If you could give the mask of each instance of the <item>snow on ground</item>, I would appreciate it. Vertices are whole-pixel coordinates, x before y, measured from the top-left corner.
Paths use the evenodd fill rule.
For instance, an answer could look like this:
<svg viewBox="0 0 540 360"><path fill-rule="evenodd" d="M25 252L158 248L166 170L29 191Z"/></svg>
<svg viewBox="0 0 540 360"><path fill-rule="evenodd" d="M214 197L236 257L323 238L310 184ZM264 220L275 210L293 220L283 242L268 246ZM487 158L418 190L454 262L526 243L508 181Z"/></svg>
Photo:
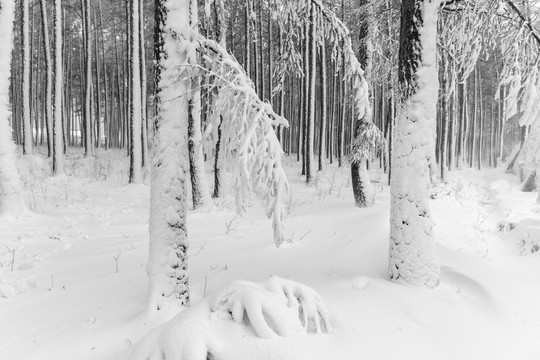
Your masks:
<svg viewBox="0 0 540 360"><path fill-rule="evenodd" d="M189 263L193 302L207 298L227 284L239 279L260 283L275 275L303 283L317 290L329 308L333 330L332 334L308 335L299 342L286 339L263 340L263 347L295 347L320 351L324 359L540 359L540 252L523 256L523 237L534 229L539 218L536 206L536 194L521 193L516 178L497 170L454 172L449 182L434 187L432 203L437 234L437 248L442 270L441 285L432 291L386 280L389 227L389 193L383 176L374 174L378 191L376 206L368 209L354 209L348 169L331 166L310 188L297 173L298 166L292 161L287 167L293 192L287 203L289 218L286 225L291 243L275 249L270 223L257 200L244 218L235 217L232 197L219 200L216 209L189 213L188 222L191 245ZM52 179L45 176L46 161L23 159L20 164L27 203L34 213L21 219L0 219L0 360L122 359L132 345L158 322L146 323L143 313L146 288L145 262L147 257L149 189L146 185L126 186L128 163L122 152L111 152L86 160L72 153L66 167L70 176Z"/></svg>

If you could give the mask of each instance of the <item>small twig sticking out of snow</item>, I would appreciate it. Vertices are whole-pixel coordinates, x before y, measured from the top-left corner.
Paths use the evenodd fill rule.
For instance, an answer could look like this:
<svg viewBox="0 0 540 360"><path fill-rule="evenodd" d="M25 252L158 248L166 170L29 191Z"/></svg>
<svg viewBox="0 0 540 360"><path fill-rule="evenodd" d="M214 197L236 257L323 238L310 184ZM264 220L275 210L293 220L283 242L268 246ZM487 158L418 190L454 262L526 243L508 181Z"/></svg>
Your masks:
<svg viewBox="0 0 540 360"><path fill-rule="evenodd" d="M234 222L238 217L238 215L237 215L230 221L225 223L226 227L226 232L227 236L231 231L238 231L237 229L232 227Z"/></svg>
<svg viewBox="0 0 540 360"><path fill-rule="evenodd" d="M206 298L207 287L207 283L208 279L206 274L205 277L205 281L203 291L203 298Z"/></svg>
<svg viewBox="0 0 540 360"><path fill-rule="evenodd" d="M49 291L53 290L54 288L54 276L55 275L51 274L51 288L50 286Z"/></svg>
<svg viewBox="0 0 540 360"><path fill-rule="evenodd" d="M309 231L304 234L304 235L300 237L299 241L302 241L305 237L311 233L311 230L309 230Z"/></svg>
<svg viewBox="0 0 540 360"><path fill-rule="evenodd" d="M115 265L117 275L119 272L119 259L122 253L121 251L118 251L116 255L112 257L115 261Z"/></svg>
<svg viewBox="0 0 540 360"><path fill-rule="evenodd" d="M11 268L10 271L12 272L14 271L14 267L15 257L16 249L12 249L10 250L12 254Z"/></svg>

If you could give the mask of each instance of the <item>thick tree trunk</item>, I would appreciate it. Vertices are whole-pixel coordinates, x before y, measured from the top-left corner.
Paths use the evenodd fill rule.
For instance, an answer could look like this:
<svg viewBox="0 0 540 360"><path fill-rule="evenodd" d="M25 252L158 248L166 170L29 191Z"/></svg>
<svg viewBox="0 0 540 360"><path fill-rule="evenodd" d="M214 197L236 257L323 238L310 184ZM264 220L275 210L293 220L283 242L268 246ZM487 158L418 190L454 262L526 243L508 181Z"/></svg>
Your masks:
<svg viewBox="0 0 540 360"><path fill-rule="evenodd" d="M399 80L402 98L402 109L396 123L393 151L391 193L389 268L390 278L428 287L436 287L439 282L439 268L434 244L433 225L429 203L430 189L430 159L434 152L434 132L437 101L433 94L438 91L437 74L436 38L438 1L434 0L403 0L401 12L401 25L399 59Z"/></svg>
<svg viewBox="0 0 540 360"><path fill-rule="evenodd" d="M156 0L155 7L156 30L155 35L155 50L156 68L155 75L157 84L156 99L157 106L156 131L152 161L152 172L150 210L150 244L148 264L147 268L149 277L149 310L158 310L172 302L180 307L188 307L190 303L187 266L187 253L188 245L186 223L187 202L186 177L189 165L188 154L188 128L187 97L177 97L178 92L187 93L190 89L190 83L185 81L176 84L173 78L177 71L175 67L184 60L186 54L177 54L176 33L188 35L190 30L189 8L190 0L181 0L174 2L163 0Z"/></svg>

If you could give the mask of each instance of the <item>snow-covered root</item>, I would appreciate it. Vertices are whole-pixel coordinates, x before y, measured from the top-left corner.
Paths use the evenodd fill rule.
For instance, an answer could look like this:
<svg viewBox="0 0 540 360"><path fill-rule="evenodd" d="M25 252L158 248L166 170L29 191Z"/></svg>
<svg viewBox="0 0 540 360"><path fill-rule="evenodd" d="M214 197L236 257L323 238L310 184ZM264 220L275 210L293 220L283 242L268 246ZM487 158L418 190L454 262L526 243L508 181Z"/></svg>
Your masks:
<svg viewBox="0 0 540 360"><path fill-rule="evenodd" d="M234 360L251 359L255 356L260 359L289 360L291 353L290 348L279 339L305 335L312 329L318 333L330 331L329 314L325 304L315 290L300 283L272 276L268 281L258 284L246 281L237 281L217 292L213 296L182 312L170 321L151 331L133 347L128 359L133 360ZM298 354L300 347L293 352Z"/></svg>

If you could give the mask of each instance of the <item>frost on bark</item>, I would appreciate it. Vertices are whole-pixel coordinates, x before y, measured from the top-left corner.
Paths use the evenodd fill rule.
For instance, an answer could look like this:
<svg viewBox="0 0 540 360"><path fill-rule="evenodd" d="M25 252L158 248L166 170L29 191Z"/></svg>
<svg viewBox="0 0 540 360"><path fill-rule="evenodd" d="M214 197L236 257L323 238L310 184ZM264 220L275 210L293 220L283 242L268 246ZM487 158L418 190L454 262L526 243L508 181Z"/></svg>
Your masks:
<svg viewBox="0 0 540 360"><path fill-rule="evenodd" d="M29 0L20 0L22 17L21 26L21 36L22 50L23 72L22 97L22 105L21 109L23 122L23 155L32 155L33 141L30 113L30 46L29 23Z"/></svg>
<svg viewBox="0 0 540 360"><path fill-rule="evenodd" d="M149 277L149 310L158 310L172 299L179 307L186 307L190 304L187 267L187 252L188 244L186 224L186 176L189 169L188 148L188 97L179 95L189 91L189 81L176 81L177 66L185 61L186 53L178 47L177 36L189 34L189 0L170 1L164 0L157 0L155 9L156 27L155 41L157 97L157 112L155 122L156 129L151 164L150 247L147 269Z"/></svg>
<svg viewBox="0 0 540 360"><path fill-rule="evenodd" d="M429 164L434 152L434 132L438 87L436 60L436 29L438 0L404 0L402 6L399 60L399 83L401 88L402 104L401 112L396 122L393 150L391 189L391 201L389 267L390 279L401 279L409 283L433 288L439 284L439 268L435 249L432 218L429 203L430 177Z"/></svg>
<svg viewBox="0 0 540 360"><path fill-rule="evenodd" d="M11 55L13 44L12 39L15 5L13 0L0 0L0 49L4 49L0 53L0 216L9 215L17 215L25 212L25 207L22 195L22 191L16 165L15 152L15 146L11 137L12 131L9 122L11 115L9 108L9 84Z"/></svg>
<svg viewBox="0 0 540 360"><path fill-rule="evenodd" d="M55 0L54 18L55 32L55 83L53 115L53 173L58 174L64 174L63 155L64 151L63 126L62 117L63 111L62 107L63 89L63 62L62 49L63 45L62 32L62 5L61 0Z"/></svg>
<svg viewBox="0 0 540 360"><path fill-rule="evenodd" d="M130 15L131 19L129 23L131 28L130 35L130 49L131 53L130 60L130 78L131 82L130 91L130 130L131 134L130 151L130 183L139 184L143 183L142 168L142 116L141 107L142 109L141 98L140 53L139 45L140 47L139 17L140 13L139 8L140 3L139 0L130 0Z"/></svg>

